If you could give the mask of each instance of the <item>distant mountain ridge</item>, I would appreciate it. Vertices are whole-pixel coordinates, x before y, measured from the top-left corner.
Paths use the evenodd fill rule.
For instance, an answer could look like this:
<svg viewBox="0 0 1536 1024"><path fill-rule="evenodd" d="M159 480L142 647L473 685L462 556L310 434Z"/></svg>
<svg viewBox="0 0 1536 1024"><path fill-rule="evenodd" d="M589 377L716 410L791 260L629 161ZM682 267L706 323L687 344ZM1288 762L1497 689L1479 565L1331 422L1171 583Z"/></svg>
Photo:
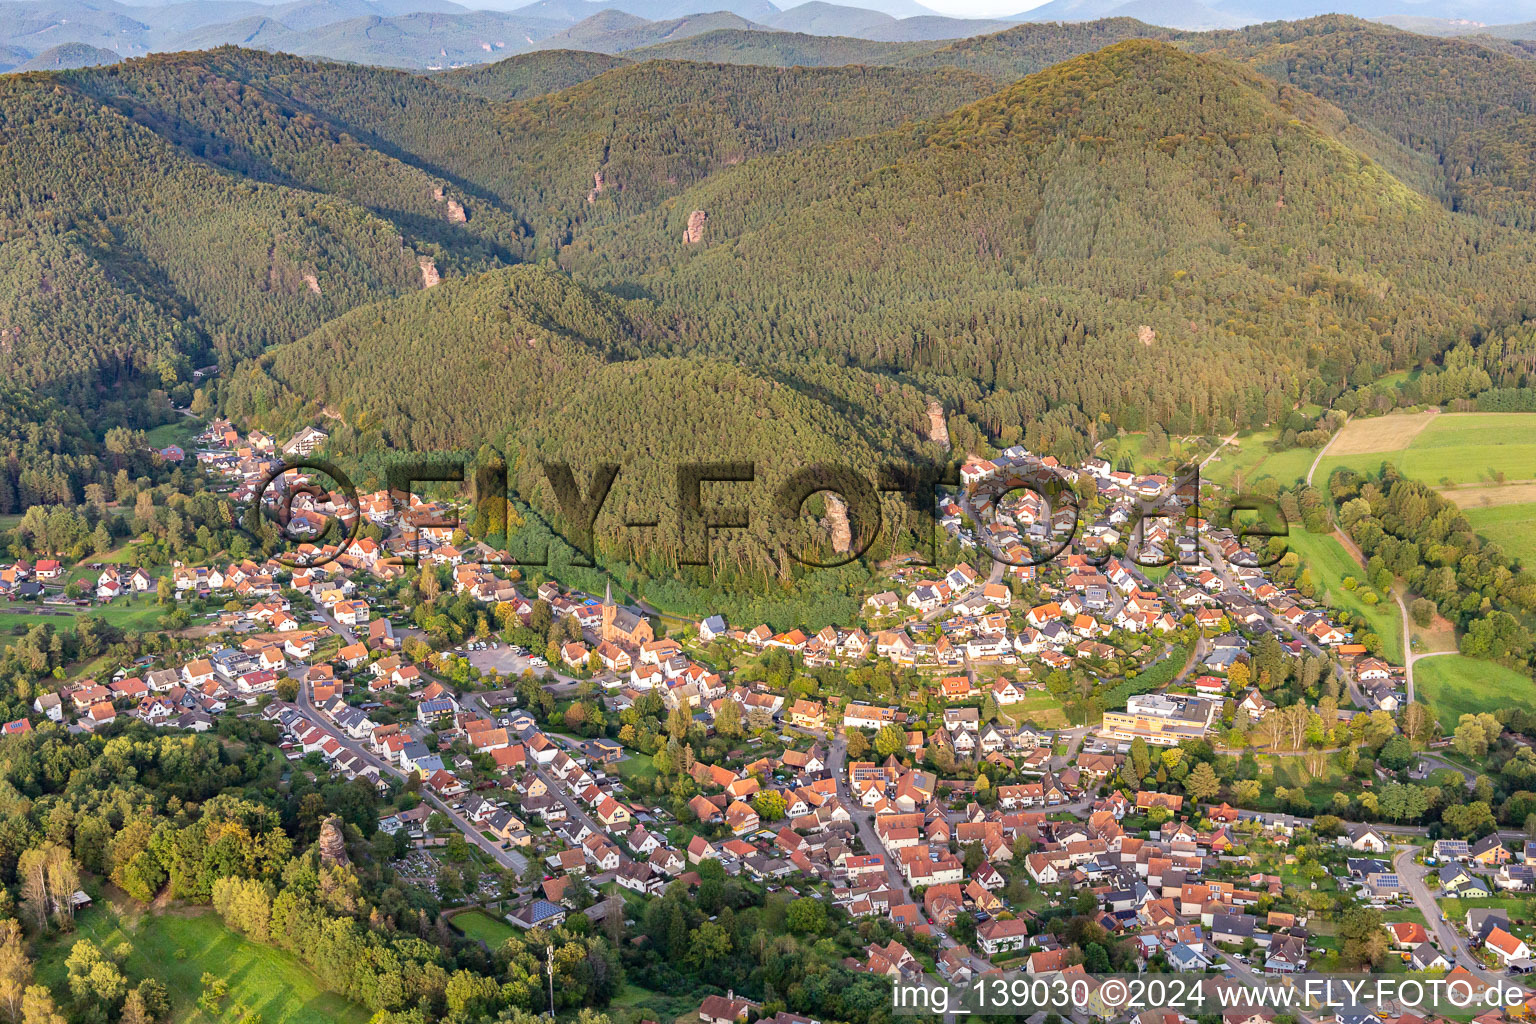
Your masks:
<svg viewBox="0 0 1536 1024"><path fill-rule="evenodd" d="M110 0L0 0L0 73L22 69L71 67L104 60L105 50L124 58L233 45L355 63L428 71L490 63L516 54L552 49L611 54L644 51L646 58L674 57L777 66L896 62L917 56L910 46L987 39L1018 24L1092 24L1115 19L1132 19L1160 39L1169 31L1222 31L1278 18L1297 19L1339 10L1432 35L1475 37L1487 48L1518 56L1536 56L1536 0L1053 0L1009 17L982 19L948 17L912 0L813 0L781 9L769 0L469 0L282 0L192 0L139 4ZM811 44L816 36L840 42Z"/></svg>
<svg viewBox="0 0 1536 1024"><path fill-rule="evenodd" d="M51 48L12 69L18 72L39 71L51 71L92 67L117 63L123 58L114 51L91 46L81 43L67 43Z"/></svg>

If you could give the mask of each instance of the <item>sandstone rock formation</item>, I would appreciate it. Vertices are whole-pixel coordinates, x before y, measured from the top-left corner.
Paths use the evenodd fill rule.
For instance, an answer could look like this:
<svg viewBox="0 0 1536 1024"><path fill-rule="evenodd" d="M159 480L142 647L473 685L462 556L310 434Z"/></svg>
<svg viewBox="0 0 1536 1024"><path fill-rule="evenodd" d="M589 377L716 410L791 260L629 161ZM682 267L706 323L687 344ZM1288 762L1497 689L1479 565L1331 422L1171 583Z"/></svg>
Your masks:
<svg viewBox="0 0 1536 1024"><path fill-rule="evenodd" d="M418 261L422 276L423 288L430 288L439 284L441 279L434 260L430 257L421 257Z"/></svg>
<svg viewBox="0 0 1536 1024"><path fill-rule="evenodd" d="M838 553L848 553L851 549L851 531L845 502L836 494L828 492L825 496L826 512L825 521L834 551Z"/></svg>
<svg viewBox="0 0 1536 1024"><path fill-rule="evenodd" d="M1138 327L1138 340L1145 346L1149 346L1153 344L1156 338L1156 333L1154 329L1148 325L1143 324Z"/></svg>
<svg viewBox="0 0 1536 1024"><path fill-rule="evenodd" d="M694 210L689 216L684 237L685 244L696 244L702 241L704 229L708 219L707 212L700 210Z"/></svg>
<svg viewBox="0 0 1536 1024"><path fill-rule="evenodd" d="M322 823L318 842L322 863L326 865L344 865L349 863L342 828L341 817L332 814Z"/></svg>
<svg viewBox="0 0 1536 1024"><path fill-rule="evenodd" d="M453 200L447 200L446 204L447 214L447 218L450 223L465 223L467 220L467 210L463 205Z"/></svg>
<svg viewBox="0 0 1536 1024"><path fill-rule="evenodd" d="M928 440L939 443L948 448L950 444L950 440L947 429L947 423L942 405L936 400L930 399L927 406L927 413L929 424L927 435Z"/></svg>

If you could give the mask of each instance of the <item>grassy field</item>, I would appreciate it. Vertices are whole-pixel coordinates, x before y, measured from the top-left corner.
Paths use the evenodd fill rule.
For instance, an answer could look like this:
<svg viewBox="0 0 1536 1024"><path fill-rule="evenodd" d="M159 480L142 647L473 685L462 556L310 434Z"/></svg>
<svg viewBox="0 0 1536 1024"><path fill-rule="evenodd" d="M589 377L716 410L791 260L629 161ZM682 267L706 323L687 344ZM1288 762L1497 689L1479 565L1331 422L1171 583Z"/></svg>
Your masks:
<svg viewBox="0 0 1536 1024"><path fill-rule="evenodd" d="M1240 435L1236 441L1236 448L1228 444L1202 471L1202 477L1225 487L1232 487L1235 479L1240 475L1245 489L1264 479L1272 478L1287 486L1303 479L1316 454L1314 449L1292 448L1276 451L1270 450L1278 435L1273 431L1266 430Z"/></svg>
<svg viewBox="0 0 1536 1024"><path fill-rule="evenodd" d="M1282 809L1274 797L1275 788L1303 789L1308 800L1318 812L1330 807L1335 793L1353 786L1337 762L1336 755L1328 755L1324 758L1319 775L1312 774L1306 757L1260 753L1255 755L1264 781L1261 809L1272 810Z"/></svg>
<svg viewBox="0 0 1536 1024"><path fill-rule="evenodd" d="M1443 727L1452 729L1463 713L1497 712L1502 707L1518 706L1536 710L1536 682L1520 673L1492 662L1475 659L1456 654L1421 659L1413 666L1417 697L1435 709Z"/></svg>
<svg viewBox="0 0 1536 1024"><path fill-rule="evenodd" d="M514 926L483 911L471 910L455 915L452 919L452 924L469 938L484 941L489 948L496 949L508 938L518 933Z"/></svg>
<svg viewBox="0 0 1536 1024"><path fill-rule="evenodd" d="M641 778L654 781L658 774L653 761L649 755L633 751L627 751L625 756L613 766L620 778L626 782Z"/></svg>
<svg viewBox="0 0 1536 1024"><path fill-rule="evenodd" d="M42 942L37 952L36 980L49 986L61 1000L68 1000L65 961L74 942L85 937L109 951L125 941L133 947L123 966L132 984L151 975L165 984L173 1001L172 1019L181 1022L236 1021L234 1006L244 1004L267 1024L364 1024L371 1015L362 1007L323 989L318 978L289 953L251 942L230 931L212 911L189 914L176 913L119 915L110 907L95 907L79 917L75 934ZM211 1018L196 1006L205 970L226 981L229 992L221 1015Z"/></svg>
<svg viewBox="0 0 1536 1024"><path fill-rule="evenodd" d="M29 626L39 623L49 623L62 630L73 629L74 618L94 615L111 624L127 630L144 631L154 630L166 610L157 604L153 593L125 598L120 598L108 605L96 605L85 607L47 607L39 605L15 604L0 606L0 633L18 626Z"/></svg>
<svg viewBox="0 0 1536 1024"><path fill-rule="evenodd" d="M1017 723L1031 723L1040 729L1053 729L1065 727L1068 723L1060 701L1050 693L1043 690L1027 691L1022 700L1017 703L999 709Z"/></svg>
<svg viewBox="0 0 1536 1024"><path fill-rule="evenodd" d="M1317 587L1318 598L1330 605L1362 615L1371 628L1381 637L1388 658L1400 664L1403 660L1403 643L1400 612L1396 603L1386 594L1376 606L1368 605L1361 596L1369 588L1363 581L1364 571L1332 534L1312 534L1300 529L1292 529L1286 540L1290 549L1296 551L1305 566L1310 569ZM1355 591L1345 590L1343 579L1351 576L1363 584Z"/></svg>
<svg viewBox="0 0 1536 1024"><path fill-rule="evenodd" d="M1121 458L1129 457L1137 472L1163 471L1170 462L1177 463L1200 458L1203 454L1199 439L1170 438L1167 446L1161 453L1154 455L1148 453L1146 449L1147 436L1141 433L1119 434L1107 441L1099 448L1098 454L1117 466Z"/></svg>
<svg viewBox="0 0 1536 1024"><path fill-rule="evenodd" d="M1478 507L1463 508L1464 513L1476 532L1487 541L1497 543L1506 554L1517 559L1527 567L1536 565L1536 503L1517 503Z"/></svg>
<svg viewBox="0 0 1536 1024"><path fill-rule="evenodd" d="M1389 460L1406 476L1439 487L1498 483L1531 479L1536 471L1536 413L1442 413L1425 420L1423 415L1399 414L1351 422L1320 465L1315 483L1321 483L1332 470L1342 465L1372 476ZM1358 422L1363 433L1349 437Z"/></svg>
<svg viewBox="0 0 1536 1024"><path fill-rule="evenodd" d="M612 1008L637 1012L641 1018L669 1022L687 1018L691 1024L698 1020L697 1007L699 1000L688 994L672 995L657 992L627 983L611 1003Z"/></svg>

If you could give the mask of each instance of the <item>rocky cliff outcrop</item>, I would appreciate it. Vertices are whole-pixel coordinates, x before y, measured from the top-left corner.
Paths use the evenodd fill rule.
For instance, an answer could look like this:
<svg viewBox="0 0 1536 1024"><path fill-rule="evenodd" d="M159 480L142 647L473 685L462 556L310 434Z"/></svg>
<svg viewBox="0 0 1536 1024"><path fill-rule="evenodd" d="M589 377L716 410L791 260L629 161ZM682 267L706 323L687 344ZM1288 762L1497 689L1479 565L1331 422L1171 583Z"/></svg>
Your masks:
<svg viewBox="0 0 1536 1024"><path fill-rule="evenodd" d="M432 196L434 202L445 206L445 216L450 223L465 223L468 218L468 211L462 204L447 197L443 187L438 186L433 189Z"/></svg>
<svg viewBox="0 0 1536 1024"><path fill-rule="evenodd" d="M834 551L838 553L848 553L851 549L851 531L845 502L835 494L828 492L825 497L826 511L825 522Z"/></svg>
<svg viewBox="0 0 1536 1024"><path fill-rule="evenodd" d="M936 400L930 399L927 406L928 427L927 439L941 444L947 448L951 445L947 429L947 424L943 406Z"/></svg>
<svg viewBox="0 0 1536 1024"><path fill-rule="evenodd" d="M344 865L349 863L342 828L342 822L340 816L332 815L322 823L318 842L322 863L326 865Z"/></svg>
<svg viewBox="0 0 1536 1024"><path fill-rule="evenodd" d="M421 257L418 262L421 271L423 288L430 288L439 284L441 280L440 275L435 265L435 261L429 257Z"/></svg>
<svg viewBox="0 0 1536 1024"><path fill-rule="evenodd" d="M699 244L703 239L704 229L708 219L707 213L702 210L694 210L689 216L684 237L685 244Z"/></svg>

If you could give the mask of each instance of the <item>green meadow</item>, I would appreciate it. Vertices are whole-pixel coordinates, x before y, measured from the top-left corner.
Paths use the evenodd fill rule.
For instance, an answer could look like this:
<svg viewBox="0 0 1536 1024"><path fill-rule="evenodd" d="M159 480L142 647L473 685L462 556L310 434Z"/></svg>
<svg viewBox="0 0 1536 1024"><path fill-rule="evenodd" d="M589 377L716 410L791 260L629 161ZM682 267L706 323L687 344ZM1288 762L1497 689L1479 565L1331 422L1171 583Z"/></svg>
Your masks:
<svg viewBox="0 0 1536 1024"><path fill-rule="evenodd" d="M1288 546L1299 555L1304 566L1310 570L1317 589L1318 598L1331 606L1359 614L1382 639L1387 657L1400 664L1403 659L1403 645L1400 610L1390 594L1381 595L1381 600L1373 605L1366 602L1364 594L1374 591L1363 580L1365 572L1333 534L1313 534L1299 528L1293 528L1286 538ZM1346 589L1343 582L1346 577L1353 577L1359 585L1354 591Z"/></svg>
<svg viewBox="0 0 1536 1024"><path fill-rule="evenodd" d="M109 953L125 942L132 948L121 965L131 984L150 976L166 985L172 1001L172 1019L179 1022L234 1022L241 1019L235 1008L243 1005L267 1024L365 1024L370 1015L364 1008L336 994L325 991L318 977L289 953L248 940L227 928L213 911L118 914L111 906L98 906L79 916L74 934L46 939L37 950L36 976L62 1003L70 1000L65 962L74 943L85 937ZM229 988L220 1013L212 1017L197 1006L205 971L223 980Z"/></svg>
<svg viewBox="0 0 1536 1024"><path fill-rule="evenodd" d="M1370 476L1379 473L1383 463L1390 461L1406 476L1434 486L1487 484L1536 478L1536 413L1447 413L1436 416L1401 448L1349 455L1330 454L1323 459L1314 482L1321 483L1334 468L1344 466Z"/></svg>
<svg viewBox="0 0 1536 1024"><path fill-rule="evenodd" d="M1413 667L1417 699L1433 707L1443 727L1451 730L1463 715L1497 711L1502 708L1516 706L1536 711L1536 681L1521 673L1493 662L1469 658L1456 653L1419 659Z"/></svg>

